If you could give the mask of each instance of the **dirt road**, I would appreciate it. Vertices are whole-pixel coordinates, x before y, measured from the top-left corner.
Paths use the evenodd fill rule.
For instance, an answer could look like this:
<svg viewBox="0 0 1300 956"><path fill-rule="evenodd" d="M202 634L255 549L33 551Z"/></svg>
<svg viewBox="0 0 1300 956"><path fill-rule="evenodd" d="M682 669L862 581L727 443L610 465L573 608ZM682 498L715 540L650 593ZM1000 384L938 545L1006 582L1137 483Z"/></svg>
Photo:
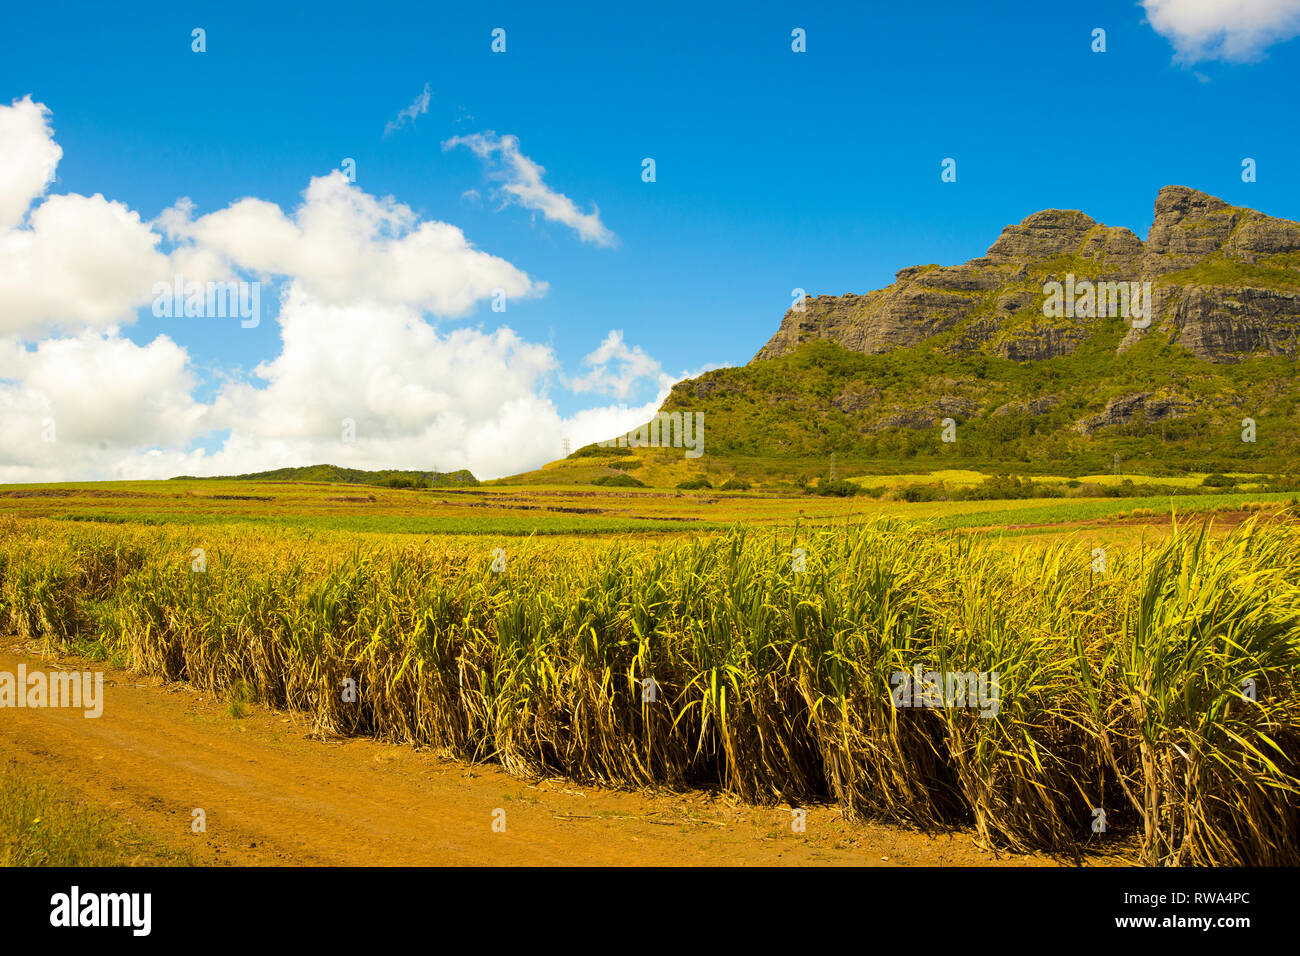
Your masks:
<svg viewBox="0 0 1300 956"><path fill-rule="evenodd" d="M0 670L103 670L105 710L99 719L86 718L79 709L0 709L0 763L42 780L62 782L92 805L112 811L167 846L190 848L202 864L267 865L1051 865L1047 857L996 856L975 846L971 834L927 836L903 829L846 823L832 807L807 807L806 833L793 832L791 807L753 808L716 794L627 792L576 784L560 779L522 780L491 765L472 765L401 746L360 739L325 741L311 737L304 717L253 705L247 717L235 718L226 704L183 684L168 684L73 659L43 661L11 640L0 648ZM191 832L192 810L206 813L206 833Z"/></svg>

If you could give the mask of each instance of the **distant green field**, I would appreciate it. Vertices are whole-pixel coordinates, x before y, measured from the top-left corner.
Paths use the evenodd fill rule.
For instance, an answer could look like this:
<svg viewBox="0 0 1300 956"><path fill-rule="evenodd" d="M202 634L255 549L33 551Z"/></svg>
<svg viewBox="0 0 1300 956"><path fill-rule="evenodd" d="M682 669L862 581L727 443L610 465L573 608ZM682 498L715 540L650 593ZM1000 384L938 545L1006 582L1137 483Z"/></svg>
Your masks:
<svg viewBox="0 0 1300 956"><path fill-rule="evenodd" d="M1180 515L1237 507L1246 502L1284 502L1294 495L1236 490L1228 493L1162 495L1128 498L1037 498L906 502L865 497L837 498L786 492L717 492L680 493L667 490L542 486L420 491L368 488L360 495L356 485L292 482L224 481L220 482L158 481L0 487L0 517L37 518L72 524L283 529L306 533L318 531L365 535L519 537L530 536L711 536L736 526L776 528L842 526L885 515L920 522L936 530L971 528L1011 528L1097 521L1142 508L1163 517L1173 505ZM929 472L931 478L960 483L965 472Z"/></svg>
<svg viewBox="0 0 1300 956"><path fill-rule="evenodd" d="M948 469L909 474L853 476L847 479L867 488L884 487L891 488L913 483L942 483L950 487L975 487L989 477L988 473L965 469ZM1080 476L1076 479L1055 475L1026 475L1022 477L1044 484L1063 484L1074 479L1083 484L1093 484L1105 487L1118 486L1127 479L1137 484L1153 484L1183 488L1201 487L1206 474L1195 474L1172 476L1155 476L1139 474L1099 474ZM1257 485L1249 480L1259 477L1249 473L1231 473L1227 475L1240 481L1237 490L1248 491Z"/></svg>
<svg viewBox="0 0 1300 956"><path fill-rule="evenodd" d="M507 536L644 533L717 532L730 527L727 523L688 519L668 520L557 515L529 516L436 517L431 516L378 515L336 516L323 515L187 514L182 512L164 513L139 513L84 512L53 515L58 521L116 524L206 526L246 524L365 533L429 535L502 535Z"/></svg>
<svg viewBox="0 0 1300 956"><path fill-rule="evenodd" d="M1224 507L1237 507L1246 502L1284 502L1295 496L1287 493L1266 493L1260 494L1204 495L1181 495L1174 497L1147 497L1143 498L1064 501L1057 499L1043 499L1033 502L980 502L984 505L1013 505L1017 507L988 508L962 513L939 514L932 518L917 519L937 529L944 529L995 525L1008 526L1022 524L1051 524L1093 520L1130 512L1136 509L1147 509L1162 515L1168 515L1173 507L1180 516L1195 512L1205 512Z"/></svg>

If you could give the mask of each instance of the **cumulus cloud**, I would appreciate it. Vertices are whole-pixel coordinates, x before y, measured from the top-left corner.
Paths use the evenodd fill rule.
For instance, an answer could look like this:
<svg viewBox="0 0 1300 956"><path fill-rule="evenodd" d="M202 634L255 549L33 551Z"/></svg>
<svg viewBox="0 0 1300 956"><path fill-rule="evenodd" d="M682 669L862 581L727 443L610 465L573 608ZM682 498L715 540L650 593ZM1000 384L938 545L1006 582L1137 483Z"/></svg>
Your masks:
<svg viewBox="0 0 1300 956"><path fill-rule="evenodd" d="M544 294L547 288L504 259L477 249L458 227L440 221L421 221L410 208L390 197L376 198L353 186L338 170L311 180L296 211L288 216L277 204L247 197L224 209L193 219L193 204L183 199L159 217L159 224L170 238L184 242L178 253L214 255L243 270L295 277L308 295L330 304L361 302L416 307L443 316L460 316L500 288L510 298Z"/></svg>
<svg viewBox="0 0 1300 956"><path fill-rule="evenodd" d="M578 446L625 431L651 417L675 381L653 358L612 330L586 358L572 390L609 396L614 403L563 416L547 395L548 385L564 380L554 351L507 328L441 328L435 318L463 314L499 289L518 297L544 294L546 287L507 261L476 248L455 225L425 221L393 198L369 196L336 173L311 180L293 211L250 196L202 217L184 198L149 223L121 202L76 195L46 196L50 171L61 154L50 129L48 111L28 99L0 109L0 129L8 135L1 207L8 218L0 242L0 482L170 477L179 474L227 474L325 462L361 468L469 468L483 478L518 472L558 457L563 436ZM279 277L279 351L248 374L227 365L199 376L183 342L193 320L180 320L171 333L139 345L119 333L157 282L180 271L188 281L247 274ZM652 387L658 394L644 406L627 403ZM217 388L210 401L196 398L199 387Z"/></svg>
<svg viewBox="0 0 1300 956"><path fill-rule="evenodd" d="M0 106L0 142L5 146L0 152L0 232L16 227L22 222L31 203L46 191L62 155L62 149L54 142L49 120L49 110L42 104L34 103L29 95L7 107Z"/></svg>
<svg viewBox="0 0 1300 956"><path fill-rule="evenodd" d="M84 330L76 336L47 339L29 348L14 339L0 340L0 482L68 479L93 475L120 477L152 477L135 466L150 449L186 444L204 425L207 409L193 398L194 380L188 368L186 351L164 335L142 347L111 332Z"/></svg>
<svg viewBox="0 0 1300 956"><path fill-rule="evenodd" d="M1259 59L1267 47L1300 35L1300 0L1141 0L1147 20L1156 32L1170 40L1176 51L1175 60L1187 64L1215 59L1233 62L1247 62Z"/></svg>
<svg viewBox="0 0 1300 956"><path fill-rule="evenodd" d="M151 285L169 272L167 257L157 249L161 237L124 205L96 196L58 195L46 199L31 213L26 227L0 233L0 333L32 332L45 326L110 326L132 319L134 310L149 301Z"/></svg>
<svg viewBox="0 0 1300 956"><path fill-rule="evenodd" d="M533 441L539 422L559 423L551 403L538 395L544 379L557 365L549 348L525 341L507 327L490 332L461 328L442 333L412 309L370 304L334 306L313 299L296 281L286 291L280 312L282 350L277 357L254 370L265 385L234 384L223 387L214 404L216 416L252 445L275 443L291 458L355 463L402 462L407 467L467 467L471 460L481 469L507 468L510 460ZM343 441L344 420L352 423L354 441ZM483 441L484 433L501 438L500 443Z"/></svg>
<svg viewBox="0 0 1300 956"><path fill-rule="evenodd" d="M587 370L586 374L570 380L567 385L575 392L594 392L612 395L624 400L640 382L649 377L657 378L663 373L660 363L647 354L640 346L629 347L625 342L623 330L611 330L597 348L583 358L582 363Z"/></svg>
<svg viewBox="0 0 1300 956"><path fill-rule="evenodd" d="M721 364L707 364L694 371L684 371L675 376L665 371L660 363L639 346L628 346L622 330L611 330L596 348L581 359L585 374L565 379L565 385L576 393L592 392L626 400L633 392L643 390L647 383L657 387L659 396L654 404L656 409L677 382L725 366Z"/></svg>
<svg viewBox="0 0 1300 956"><path fill-rule="evenodd" d="M656 394L655 398L641 405L618 404L581 410L565 422L564 436L570 439L571 449L575 450L589 444L614 438L625 434L651 420L668 396L670 388L663 388Z"/></svg>
<svg viewBox="0 0 1300 956"><path fill-rule="evenodd" d="M510 329L437 328L413 309L393 306L323 304L291 282L280 306L281 346L276 357L259 365L249 377L226 381L209 404L196 401L188 354L166 336L140 347L111 333L86 331L77 337L45 340L31 350L10 339L0 343L0 482L112 478L163 478L181 474L234 474L323 462L358 468L469 469L484 479L519 472L559 457L562 437L575 448L628 431L653 416L676 380L654 366L659 390L643 405L621 401L563 416L544 392L560 364L551 348L524 339ZM215 451L188 450L194 437L228 431ZM53 441L44 441L44 429L54 423Z"/></svg>
<svg viewBox="0 0 1300 956"><path fill-rule="evenodd" d="M497 136L492 131L451 138L442 144L444 151L465 146L485 162L489 177L501 183L499 193L504 200L542 214L548 220L561 223L576 231L583 241L609 246L617 245L617 236L601 222L598 208L593 201L590 213L583 213L570 198L550 188L544 181L545 169L520 151L517 137L510 135Z"/></svg>
<svg viewBox="0 0 1300 956"><path fill-rule="evenodd" d="M399 112L396 118L386 124L384 134L386 136L403 127L409 119L413 124L416 117L427 113L431 97L430 85L426 82L422 92L410 105Z"/></svg>
<svg viewBox="0 0 1300 956"><path fill-rule="evenodd" d="M55 195L44 199L63 151L54 140L47 107L26 97L0 109L0 274L0 335L32 333L54 324L71 330L84 326L110 326L129 319L135 309L149 300L150 284L166 271L167 257L157 249L161 237L123 204L106 200L103 196Z"/></svg>
<svg viewBox="0 0 1300 956"><path fill-rule="evenodd" d="M320 461L361 468L388 467L469 469L481 477L494 477L536 467L559 456L562 437L569 437L575 448L628 430L651 417L677 379L664 375L656 361L642 363L658 379L659 393L645 405L618 404L586 409L565 419L543 391L560 364L550 347L526 341L509 328L438 330L412 309L371 305L329 306L311 298L295 283L287 290L280 312L283 346L279 356L254 370L264 384L232 383L222 388L214 403L213 417L234 431L222 450L203 465L206 472L242 472ZM621 333L613 332L593 354L622 355Z"/></svg>
<svg viewBox="0 0 1300 956"><path fill-rule="evenodd" d="M193 203L183 197L150 223L125 205L99 195L45 195L62 150L54 140L48 108L28 97L0 107L0 303L0 334L34 335L53 327L72 333L83 327L107 328L134 322L136 310L151 301L155 283L171 284L177 274L199 282L232 279L239 273L296 278L310 295L332 304L363 301L415 307L442 316L463 316L480 300L501 292L512 298L542 295L547 288L507 261L476 248L458 227L444 222L421 220L409 207L391 198L368 195L337 171L311 180L297 209L288 214L276 204L249 197L196 219Z"/></svg>

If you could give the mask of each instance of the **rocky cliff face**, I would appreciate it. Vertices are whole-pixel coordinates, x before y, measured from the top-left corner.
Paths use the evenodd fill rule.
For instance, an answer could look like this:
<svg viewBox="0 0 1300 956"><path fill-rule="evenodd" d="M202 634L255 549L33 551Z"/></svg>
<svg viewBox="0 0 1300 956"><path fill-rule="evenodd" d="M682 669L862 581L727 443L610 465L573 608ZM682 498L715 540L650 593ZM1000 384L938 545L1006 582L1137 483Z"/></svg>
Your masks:
<svg viewBox="0 0 1300 956"><path fill-rule="evenodd" d="M754 358L760 360L785 355L806 341L824 339L861 353L882 353L930 340L946 355L982 353L1029 363L1069 354L1100 329L1107 316L1045 317L1046 282L1063 281L1067 273L1092 282L1152 282L1152 317L1148 327L1131 327L1117 348L1124 351L1144 336L1159 332L1205 361L1234 362L1248 355L1296 355L1300 342L1300 224L1225 203L1200 191L1168 185L1157 196L1153 223L1145 243L1128 229L1101 225L1080 211L1044 210L1006 227L984 256L954 267L918 266L902 269L889 287L862 295L814 296L786 314L778 331Z"/></svg>

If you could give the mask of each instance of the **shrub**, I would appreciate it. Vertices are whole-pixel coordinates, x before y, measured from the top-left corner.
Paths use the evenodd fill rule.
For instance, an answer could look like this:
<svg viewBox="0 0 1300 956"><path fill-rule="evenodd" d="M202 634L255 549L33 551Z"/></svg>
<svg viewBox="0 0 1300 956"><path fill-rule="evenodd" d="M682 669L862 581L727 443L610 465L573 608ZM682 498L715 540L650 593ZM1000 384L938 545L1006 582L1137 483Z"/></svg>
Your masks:
<svg viewBox="0 0 1300 956"><path fill-rule="evenodd" d="M629 453L627 447L607 446L601 446L597 444L589 444L574 451L567 457L572 458L595 457L626 457Z"/></svg>
<svg viewBox="0 0 1300 956"><path fill-rule="evenodd" d="M676 487L679 490L691 490L712 489L712 484L705 478L701 476L687 479L679 483Z"/></svg>
<svg viewBox="0 0 1300 956"><path fill-rule="evenodd" d="M852 497L862 493L862 488L855 483L842 479L821 479L815 488L811 489L812 493L822 496Z"/></svg>
<svg viewBox="0 0 1300 956"><path fill-rule="evenodd" d="M918 483L905 485L899 491L899 496L905 501L914 503L939 500L943 495L943 487L938 485Z"/></svg>
<svg viewBox="0 0 1300 956"><path fill-rule="evenodd" d="M647 487L645 483L633 476L623 473L615 475L608 475L600 476L592 480L592 484L603 486L628 487Z"/></svg>

